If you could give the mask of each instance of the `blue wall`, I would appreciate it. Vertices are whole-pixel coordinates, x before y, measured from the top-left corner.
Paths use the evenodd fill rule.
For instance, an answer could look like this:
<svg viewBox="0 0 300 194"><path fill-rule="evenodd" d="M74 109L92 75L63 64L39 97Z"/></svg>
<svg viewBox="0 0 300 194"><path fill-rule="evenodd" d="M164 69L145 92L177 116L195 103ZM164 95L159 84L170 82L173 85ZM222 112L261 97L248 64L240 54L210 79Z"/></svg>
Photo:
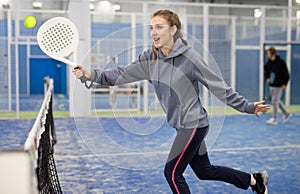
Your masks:
<svg viewBox="0 0 300 194"><path fill-rule="evenodd" d="M236 54L236 89L240 94L244 96L251 101L258 100L259 96L259 51L251 50L238 50Z"/></svg>
<svg viewBox="0 0 300 194"><path fill-rule="evenodd" d="M300 104L300 91L299 87L300 79L300 45L298 44L292 46L291 66L291 78L290 82L291 86L291 104Z"/></svg>
<svg viewBox="0 0 300 194"><path fill-rule="evenodd" d="M31 58L30 61L30 94L43 94L44 92L44 82L43 84L44 77L50 77L54 79L54 93L57 94L66 94L66 66L65 64L60 62L53 59L43 58Z"/></svg>

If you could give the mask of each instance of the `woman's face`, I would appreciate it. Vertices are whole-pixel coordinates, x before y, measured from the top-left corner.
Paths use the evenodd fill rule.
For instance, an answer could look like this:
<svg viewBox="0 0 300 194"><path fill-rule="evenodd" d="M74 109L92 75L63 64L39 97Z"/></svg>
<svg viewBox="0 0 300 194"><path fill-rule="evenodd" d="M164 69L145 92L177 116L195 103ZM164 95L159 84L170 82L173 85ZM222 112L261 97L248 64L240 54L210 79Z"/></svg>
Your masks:
<svg viewBox="0 0 300 194"><path fill-rule="evenodd" d="M159 16L156 16L151 19L151 34L153 41L154 46L157 48L166 49L168 50L173 48L174 43L173 36L175 33L177 29L176 26L171 27L168 23L163 17Z"/></svg>

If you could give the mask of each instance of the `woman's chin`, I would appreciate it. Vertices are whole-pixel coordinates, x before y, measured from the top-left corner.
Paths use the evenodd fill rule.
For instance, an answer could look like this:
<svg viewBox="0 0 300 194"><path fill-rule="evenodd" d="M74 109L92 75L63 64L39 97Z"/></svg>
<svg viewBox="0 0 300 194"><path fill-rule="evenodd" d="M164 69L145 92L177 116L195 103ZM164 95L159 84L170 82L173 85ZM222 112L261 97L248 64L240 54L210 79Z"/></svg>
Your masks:
<svg viewBox="0 0 300 194"><path fill-rule="evenodd" d="M161 45L153 43L155 44L153 45L157 48L161 48Z"/></svg>

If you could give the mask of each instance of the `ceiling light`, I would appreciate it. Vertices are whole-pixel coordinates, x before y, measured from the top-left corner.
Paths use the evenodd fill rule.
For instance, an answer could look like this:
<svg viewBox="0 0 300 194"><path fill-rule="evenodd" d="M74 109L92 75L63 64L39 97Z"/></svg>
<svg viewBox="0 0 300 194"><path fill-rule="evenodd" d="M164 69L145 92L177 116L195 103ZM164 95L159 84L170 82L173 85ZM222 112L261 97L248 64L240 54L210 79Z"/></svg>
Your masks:
<svg viewBox="0 0 300 194"><path fill-rule="evenodd" d="M0 2L2 5L6 5L9 4L10 0L0 0Z"/></svg>
<svg viewBox="0 0 300 194"><path fill-rule="evenodd" d="M115 11L120 11L121 10L121 6L118 4L114 4L116 5L113 5Z"/></svg>
<svg viewBox="0 0 300 194"><path fill-rule="evenodd" d="M89 7L91 11L92 9L92 12L95 8L95 4L91 3L90 3Z"/></svg>
<svg viewBox="0 0 300 194"><path fill-rule="evenodd" d="M262 12L261 9L254 9L254 17L256 18L260 18L262 16Z"/></svg>
<svg viewBox="0 0 300 194"><path fill-rule="evenodd" d="M8 6L10 4L10 0L0 0L0 4L4 6Z"/></svg>
<svg viewBox="0 0 300 194"><path fill-rule="evenodd" d="M42 2L38 1L33 1L32 3L32 7L38 9L42 8L43 4Z"/></svg>
<svg viewBox="0 0 300 194"><path fill-rule="evenodd" d="M296 13L296 18L299 19L300 19L300 10L297 10Z"/></svg>

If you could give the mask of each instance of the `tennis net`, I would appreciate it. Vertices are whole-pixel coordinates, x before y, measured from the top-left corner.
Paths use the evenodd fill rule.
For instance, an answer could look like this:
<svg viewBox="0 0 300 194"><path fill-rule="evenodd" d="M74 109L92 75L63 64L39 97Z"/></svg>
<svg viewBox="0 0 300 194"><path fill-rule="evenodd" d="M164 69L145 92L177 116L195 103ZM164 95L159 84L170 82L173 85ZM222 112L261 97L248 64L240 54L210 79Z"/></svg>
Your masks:
<svg viewBox="0 0 300 194"><path fill-rule="evenodd" d="M36 176L33 181L33 187L36 187L38 189L37 193L62 193L56 168L54 157L54 146L56 143L56 137L54 125L53 112L52 106L53 98L53 79L45 78L44 80L45 94L43 102L38 115L24 145L24 149L30 152L31 157Z"/></svg>

